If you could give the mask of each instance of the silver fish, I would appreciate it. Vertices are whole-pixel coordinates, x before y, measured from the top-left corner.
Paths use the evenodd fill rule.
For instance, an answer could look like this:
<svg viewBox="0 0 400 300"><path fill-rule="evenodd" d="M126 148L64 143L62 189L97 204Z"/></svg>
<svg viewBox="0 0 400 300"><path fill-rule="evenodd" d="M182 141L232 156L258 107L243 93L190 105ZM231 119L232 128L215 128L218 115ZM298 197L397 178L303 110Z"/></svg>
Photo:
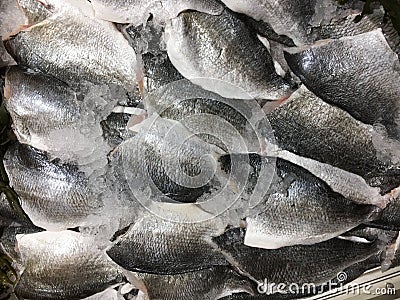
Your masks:
<svg viewBox="0 0 400 300"><path fill-rule="evenodd" d="M88 179L83 172L80 172L76 167L58 162L49 160L45 153L26 145L20 144L15 144L8 149L4 159L4 165L10 180L10 186L13 187L20 198L22 208L35 225L48 229L65 229L74 227L85 224L85 220L90 216L98 212L102 205L101 201L97 197L92 189Z"/></svg>
<svg viewBox="0 0 400 300"><path fill-rule="evenodd" d="M299 90L292 94L290 98L267 115L269 121L274 132L275 139L280 147L306 157L311 158L368 178L374 174L385 174L388 169L393 168L396 164L383 158L382 150L378 149L374 143L374 135L380 135L373 128L355 119L348 113L323 101L303 86Z"/></svg>
<svg viewBox="0 0 400 300"><path fill-rule="evenodd" d="M287 247L271 250L249 247L243 244L245 230L239 228L235 228L228 231L223 235L212 240L219 245L219 247L230 262L241 274L246 275L262 286L265 291L276 292L276 285L275 291L270 289L272 283L278 284L281 283L285 284L287 292L291 284L297 284L301 286L306 283L312 283L316 285L322 284L337 276L338 273L354 264L365 260L381 252L384 246L380 240L372 243L357 243L341 239L333 239L313 245L306 245Z"/></svg>
<svg viewBox="0 0 400 300"><path fill-rule="evenodd" d="M289 36L294 41L296 45L301 45L307 43L310 39L308 30L313 20L313 17L316 12L317 6L317 2L322 7L328 7L332 5L330 0L317 1L313 0L306 1L296 0L295 1L291 0L257 0L253 1L239 0L222 0L231 10L248 15L257 20L261 20L269 24L277 34Z"/></svg>
<svg viewBox="0 0 400 300"><path fill-rule="evenodd" d="M378 122L385 126L390 136L399 138L400 134L396 120L399 114L400 80L400 62L396 54L392 51L380 29L351 37L346 37L335 40L327 40L308 47L287 49L285 53L285 57L292 71L302 80L309 90L325 101L333 104L347 111L355 118L367 124L374 124Z"/></svg>
<svg viewBox="0 0 400 300"><path fill-rule="evenodd" d="M167 201L192 202L223 185L226 179L224 174L219 167L218 159L224 152L218 148L203 141L178 122L153 115L141 124L138 134L119 145L113 152L111 156L112 163L120 169L122 181L127 180L132 193L139 199L152 199L158 201Z"/></svg>
<svg viewBox="0 0 400 300"><path fill-rule="evenodd" d="M220 15L214 16L198 12L184 12L167 24L165 29L168 55L174 65L183 76L206 89L217 93L226 98L250 99L254 98L275 100L286 97L292 92L289 84L275 72L274 64L268 51L254 33L237 17L227 10Z"/></svg>
<svg viewBox="0 0 400 300"><path fill-rule="evenodd" d="M238 274L229 267L221 266L219 267L214 267L193 272L173 275L168 275L138 274L145 284L147 293L150 300L188 300L219 299L225 296L241 292L250 294L254 294L253 285L248 279Z"/></svg>
<svg viewBox="0 0 400 300"><path fill-rule="evenodd" d="M159 1L153 0L150 1L146 0L94 0L91 1L97 18L119 23L130 23L136 26L144 23L148 19L151 13L157 22L158 23L164 23L169 19L176 17L181 12L187 10L194 10L217 15L221 13L224 7L217 1L213 0L163 0Z"/></svg>
<svg viewBox="0 0 400 300"><path fill-rule="evenodd" d="M161 210L162 215L147 213L130 227L128 231L117 239L114 245L106 251L109 257L115 262L127 270L166 275L199 270L215 266L226 265L228 264L223 255L216 250L210 238L224 233L225 225L223 221L208 214L192 204L162 204ZM208 216L209 220L201 222L195 221L201 216Z"/></svg>
<svg viewBox="0 0 400 300"><path fill-rule="evenodd" d="M52 77L26 70L16 66L9 69L6 75L5 86L5 100L6 107L12 118L14 130L21 143L27 143L34 147L47 151L49 147L48 136L51 130L72 127L78 123L81 118L81 106L77 98L77 94L66 84Z"/></svg>
<svg viewBox="0 0 400 300"><path fill-rule="evenodd" d="M45 232L22 235L17 235L18 248L22 262L25 268L15 289L16 294L22 297L30 299L67 299L65 300L81 299L102 291L109 287L117 284L121 282L123 277L122 273L116 265L109 261L103 251L98 248L93 237L84 236L80 233L69 231L63 231L59 232Z"/></svg>
<svg viewBox="0 0 400 300"><path fill-rule="evenodd" d="M44 20L21 31L17 34L4 41L6 48L16 61L20 64L53 76L65 82L73 82L86 80L96 83L113 83L121 85L130 91L134 89L136 82L136 54L122 35L112 24L98 20L86 14L81 10L69 5L65 5L61 8L57 7L56 12ZM48 51L49 47L53 50Z"/></svg>
<svg viewBox="0 0 400 300"><path fill-rule="evenodd" d="M246 219L247 227L244 243L249 246L270 249L276 249L284 246L315 244L338 236L363 223L378 219L382 210L375 206L357 204L332 191L323 181L301 168L285 161L278 159L276 163L277 177L273 183L271 189L264 198L262 211L254 215L249 215Z"/></svg>

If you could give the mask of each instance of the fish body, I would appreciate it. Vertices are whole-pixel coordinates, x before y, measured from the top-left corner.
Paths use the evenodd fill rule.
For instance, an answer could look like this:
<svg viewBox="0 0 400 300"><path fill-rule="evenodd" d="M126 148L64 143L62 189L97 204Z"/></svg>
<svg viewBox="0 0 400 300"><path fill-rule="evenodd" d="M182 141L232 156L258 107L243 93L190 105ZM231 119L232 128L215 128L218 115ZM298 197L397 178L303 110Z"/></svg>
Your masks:
<svg viewBox="0 0 400 300"><path fill-rule="evenodd" d="M228 264L223 255L214 249L214 245L211 241L211 236L217 236L223 233L225 226L221 220L216 218L201 222L192 222L200 215L204 214L200 209L191 205L181 204L172 208L172 214L163 210L161 215L146 214L131 226L128 231L117 239L115 243L107 251L108 256L119 265L128 270L148 273L169 275L195 271L208 268L213 266L226 265ZM174 219L165 218L173 216Z"/></svg>
<svg viewBox="0 0 400 300"><path fill-rule="evenodd" d="M275 139L280 147L293 152L340 168L367 178L375 174L382 174L394 165L381 158L383 155L374 143L373 128L355 119L348 113L334 106L327 103L302 86L286 101L280 106L267 115L269 121L274 132Z"/></svg>
<svg viewBox="0 0 400 300"><path fill-rule="evenodd" d="M101 201L96 196L90 186L88 178L74 166L54 161L50 161L45 153L38 150L27 145L19 144L15 144L8 149L4 161L5 168L10 180L10 185L20 197L21 205L24 211L35 225L48 229L63 229L70 228L85 224L85 220L89 216L98 212L102 205Z"/></svg>
<svg viewBox="0 0 400 300"><path fill-rule="evenodd" d="M326 40L308 47L287 49L285 53L285 57L292 71L299 77L309 90L325 101L346 110L355 118L367 124L380 123L385 126L390 137L399 138L398 128L396 121L399 112L400 82L400 62L397 56L390 48L381 30L377 29L373 31L359 35L332 40Z"/></svg>
<svg viewBox="0 0 400 300"><path fill-rule="evenodd" d="M93 237L85 236L80 233L69 231L64 231L60 232L43 232L31 234L17 235L17 239L18 247L22 262L25 268L15 289L16 294L22 297L30 299L81 299L92 295L102 291L122 281L122 273L115 264L109 261L104 253L99 249L94 241Z"/></svg>
<svg viewBox="0 0 400 300"><path fill-rule="evenodd" d="M219 299L227 295L233 294L241 292L253 294L252 283L246 278L241 276L231 269L224 266L214 267L193 272L171 275L137 274L144 281L148 294L150 300L201 300L206 299L210 300Z"/></svg>
<svg viewBox="0 0 400 300"><path fill-rule="evenodd" d="M263 210L257 214L246 217L247 228L244 243L249 246L270 249L274 249L287 246L314 244L331 239L363 223L378 219L381 209L371 205L361 205L348 200L341 195L332 191L326 183L299 167L285 161L277 159L276 171L279 178L271 186L272 191L267 193L263 201Z"/></svg>
<svg viewBox="0 0 400 300"><path fill-rule="evenodd" d="M214 16L198 12L184 12L167 24L165 31L168 55L172 63L183 76L206 89L218 93L222 96L227 98L250 99L254 98L275 100L286 97L292 92L288 83L275 72L274 64L268 51L257 37L255 33L250 31L243 22L227 10L220 15Z"/></svg>
<svg viewBox="0 0 400 300"><path fill-rule="evenodd" d="M85 80L95 83L113 83L123 86L129 91L133 90L136 83L136 54L118 30L110 24L96 19L69 5L65 5L64 9L60 9L42 21L22 30L17 34L4 41L5 47L15 60L20 64L53 76L65 82L75 82ZM48 51L49 47L53 51Z"/></svg>
<svg viewBox="0 0 400 300"><path fill-rule="evenodd" d="M359 243L338 239L333 239L312 245L306 245L287 247L272 250L250 247L243 245L244 233L244 229L235 228L228 231L223 235L212 239L226 255L229 259L230 263L236 267L242 274L246 274L258 283L284 283L287 289L291 283L300 285L307 283L312 283L318 285L325 283L335 277L338 273L354 264L365 260L381 251L382 246L380 242L370 243ZM266 289L270 286L263 286Z"/></svg>
<svg viewBox="0 0 400 300"><path fill-rule="evenodd" d="M137 199L152 199L158 201L166 201L193 202L213 189L219 187L224 178L220 178L216 172L218 165L217 158L223 152L200 139L178 122L154 116L147 119L136 136L127 140L121 144L113 151L111 159L114 164L123 164L119 166L124 172L122 180L127 180L131 190Z"/></svg>
<svg viewBox="0 0 400 300"><path fill-rule="evenodd" d="M47 140L48 136L52 130L72 127L80 121L81 117L81 108L76 93L69 86L53 77L48 76L37 73L15 66L9 69L6 76L5 88L6 92L6 107L12 118L15 132L22 143L27 143L33 146L44 150L48 150Z"/></svg>

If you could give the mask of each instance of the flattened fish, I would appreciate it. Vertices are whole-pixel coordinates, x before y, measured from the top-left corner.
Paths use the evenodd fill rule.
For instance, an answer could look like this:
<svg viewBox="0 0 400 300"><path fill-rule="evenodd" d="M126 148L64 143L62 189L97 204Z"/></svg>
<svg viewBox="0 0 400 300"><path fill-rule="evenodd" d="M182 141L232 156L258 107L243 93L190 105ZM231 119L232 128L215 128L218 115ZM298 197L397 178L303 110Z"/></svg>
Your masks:
<svg viewBox="0 0 400 300"><path fill-rule="evenodd" d="M121 144L113 151L111 159L124 174L122 180L128 180L128 184L137 199L151 199L157 201L165 201L194 202L199 198L223 185L226 179L219 166L218 159L223 151L216 147L205 142L196 136L178 122L168 119L163 119L155 115L145 121L136 136L127 140Z"/></svg>
<svg viewBox="0 0 400 300"><path fill-rule="evenodd" d="M49 147L48 136L52 130L72 127L80 122L81 114L80 105L77 98L77 94L66 84L52 77L26 70L16 66L9 69L6 75L5 88L6 107L13 121L13 128L21 143L26 143L34 147L47 151Z"/></svg>
<svg viewBox="0 0 400 300"><path fill-rule="evenodd" d="M253 1L239 0L222 0L229 8L236 12L242 13L252 17L256 20L261 20L271 25L274 31L278 34L287 36L293 39L296 45L300 45L306 43L310 40L309 32L309 28L312 22L312 19L316 11L317 3L320 1L310 0L311 1L291 0L257 0ZM327 7L332 3L328 0L323 0L319 4L322 8Z"/></svg>
<svg viewBox="0 0 400 300"><path fill-rule="evenodd" d="M238 274L228 267L214 267L193 272L173 275L164 275L138 274L139 277L143 279L150 300L212 300L219 299L225 296L241 292L246 293L253 294L253 284L246 278Z"/></svg>
<svg viewBox="0 0 400 300"><path fill-rule="evenodd" d="M254 33L238 18L227 9L220 15L214 16L198 12L184 12L167 24L165 31L166 33L167 51L172 63L183 76L206 89L218 93L225 98L253 99L251 98L275 100L287 97L292 92L289 84L275 72L274 64L268 51Z"/></svg>
<svg viewBox="0 0 400 300"><path fill-rule="evenodd" d="M371 127L356 120L346 112L325 102L303 86L280 106L267 115L273 130L275 138L279 146L294 153L326 163L367 178L372 174L384 174L387 169L393 167L394 164L380 158L384 155L374 145L372 132L378 133Z"/></svg>
<svg viewBox="0 0 400 300"><path fill-rule="evenodd" d="M25 212L35 225L48 229L63 229L70 228L85 224L85 221L89 216L98 212L102 205L89 184L88 178L74 166L54 161L50 161L45 153L26 145L20 144L15 144L9 148L5 156L4 163L5 168L10 180L10 185L20 197L21 205Z"/></svg>
<svg viewBox="0 0 400 300"><path fill-rule="evenodd" d="M249 246L270 249L303 244L313 244L333 238L365 222L377 219L381 210L375 206L357 204L332 191L325 183L302 168L282 160L278 159L276 163L277 174L278 178L272 184L271 191L266 194L262 205L263 209L260 213L246 217L247 228L244 243Z"/></svg>
<svg viewBox="0 0 400 300"><path fill-rule="evenodd" d="M396 54L392 51L380 29L367 33L335 40L325 40L309 47L286 49L285 57L292 71L299 77L309 90L325 101L333 104L345 110L357 119L367 124L382 123L391 137L400 137L399 128L396 123L399 113L400 81L400 62Z"/></svg>
<svg viewBox="0 0 400 300"><path fill-rule="evenodd" d="M132 225L126 233L119 237L114 245L106 251L112 260L127 270L158 274L174 274L199 270L215 266L226 265L228 264L223 255L216 250L214 243L211 242L211 237L220 235L224 232L225 226L221 219L215 218L201 222L196 221L197 216L206 214L192 204L169 204L169 208L164 203L161 217L148 213ZM171 213L175 220L166 219ZM181 222L177 222L180 218Z"/></svg>
<svg viewBox="0 0 400 300"><path fill-rule="evenodd" d="M239 101L236 99L227 99L193 84L188 80L184 79L160 88L146 97L146 102L149 112L155 111L162 117L172 119L178 121L191 131L209 143L216 145L228 153L247 153L252 152L261 153L264 135L272 132L265 122L265 128L258 128L263 121L264 115L255 101Z"/></svg>
<svg viewBox="0 0 400 300"><path fill-rule="evenodd" d="M228 231L223 235L212 240L219 245L219 246L230 262L233 265L243 274L261 284L284 283L287 289L292 284L297 284L300 286L305 283L312 283L319 285L328 281L337 276L337 274L348 267L379 253L383 247L380 241L372 243L357 243L340 239L332 239L318 244L287 247L271 250L248 247L243 244L244 236L244 229L235 228ZM264 285L265 290L270 287Z"/></svg>
<svg viewBox="0 0 400 300"><path fill-rule="evenodd" d="M25 269L22 274L20 280L15 289L16 294L23 298L34 299L60 299L71 300L84 298L102 291L122 281L123 275L116 265L109 261L103 251L99 250L92 237L88 237L76 232L68 231L60 232L44 232L17 236L18 249Z"/></svg>
<svg viewBox="0 0 400 300"><path fill-rule="evenodd" d="M5 47L15 60L20 64L53 76L65 82L74 82L85 80L95 83L116 83L132 91L136 83L136 54L122 35L112 24L98 20L69 5L65 5L44 20L23 30L4 41Z"/></svg>
<svg viewBox="0 0 400 300"><path fill-rule="evenodd" d="M94 0L91 1L97 18L119 23L130 23L136 26L144 23L149 17L151 13L158 23L164 23L168 20L177 16L181 12L187 10L193 10L207 13L217 15L221 13L224 7L217 1L213 0L163 0L159 1L153 0L150 1L146 0Z"/></svg>

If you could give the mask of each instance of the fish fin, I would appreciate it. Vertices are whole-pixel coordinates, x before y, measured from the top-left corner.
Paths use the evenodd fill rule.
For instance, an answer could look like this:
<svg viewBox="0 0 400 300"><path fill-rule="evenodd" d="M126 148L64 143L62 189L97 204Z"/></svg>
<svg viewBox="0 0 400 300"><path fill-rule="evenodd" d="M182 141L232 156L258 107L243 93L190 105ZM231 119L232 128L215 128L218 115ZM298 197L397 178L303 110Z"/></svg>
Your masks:
<svg viewBox="0 0 400 300"><path fill-rule="evenodd" d="M274 101L267 101L263 107L262 108L262 109L266 115L270 113L277 108L285 104L285 103L290 97L290 95L286 96Z"/></svg>

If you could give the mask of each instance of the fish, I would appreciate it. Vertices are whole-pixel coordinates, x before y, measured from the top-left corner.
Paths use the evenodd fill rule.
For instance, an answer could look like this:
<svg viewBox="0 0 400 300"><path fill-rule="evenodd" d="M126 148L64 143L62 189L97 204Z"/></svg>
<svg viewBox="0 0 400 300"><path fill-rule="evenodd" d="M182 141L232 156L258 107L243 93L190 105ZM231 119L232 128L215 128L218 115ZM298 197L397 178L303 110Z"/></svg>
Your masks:
<svg viewBox="0 0 400 300"><path fill-rule="evenodd" d="M277 178L272 182L271 187L264 197L261 208L255 213L246 217L246 232L244 242L247 246L272 249L296 245L309 245L325 241L338 236L363 223L378 219L382 210L373 205L360 205L331 190L328 185L302 168L277 158L276 165Z"/></svg>
<svg viewBox="0 0 400 300"><path fill-rule="evenodd" d="M201 270L216 266L227 266L228 264L223 255L216 250L214 245L211 241L211 236L217 236L223 233L226 225L220 218L212 218L211 214L204 212L193 204L175 204L162 203L156 211L151 209L129 227L128 231L117 238L113 245L105 251L115 263L130 271L141 272L163 275L171 275Z"/></svg>
<svg viewBox="0 0 400 300"><path fill-rule="evenodd" d="M397 163L383 158L382 150L375 146L373 133L379 135L374 128L355 119L347 112L333 105L327 103L308 90L305 86L301 86L295 93L281 105L267 114L267 118L271 125L277 145L296 154L317 160L359 175L367 179L375 175L387 174L390 169L395 169Z"/></svg>
<svg viewBox="0 0 400 300"><path fill-rule="evenodd" d="M122 143L114 149L110 156L113 165L120 169L121 176L116 176L127 182L131 191L136 198L142 201L146 199L165 202L192 202L199 201L213 191L218 190L227 180L226 174L221 170L218 160L224 152L218 148L203 141L178 122L170 119L161 118L154 114L141 124L138 134Z"/></svg>
<svg viewBox="0 0 400 300"><path fill-rule="evenodd" d="M217 93L226 98L245 99L261 99L276 100L287 97L291 92L291 85L276 73L272 59L268 51L257 37L255 32L251 31L241 20L226 9L221 15L215 16L199 12L183 12L177 17L168 22L165 28L165 37L168 55L175 68L186 78L205 89Z"/></svg>
<svg viewBox="0 0 400 300"><path fill-rule="evenodd" d="M150 300L190 300L219 299L228 295L235 294L241 292L249 294L254 294L254 285L246 278L238 274L230 268L225 266L217 266L197 271L173 275L158 275L142 273L138 275L144 282L148 296Z"/></svg>
<svg viewBox="0 0 400 300"><path fill-rule="evenodd" d="M360 204L368 204L375 205L381 208L385 208L389 202L397 197L400 191L398 186L397 187L385 194L379 187L370 186L364 178L358 175L341 169L331 165L308 158L300 156L289 151L280 149L275 145L267 143L267 152L269 156L283 159L305 169L315 176L323 181L335 192L340 194L350 200Z"/></svg>
<svg viewBox="0 0 400 300"><path fill-rule="evenodd" d="M151 14L157 23L163 24L168 20L176 16L183 11L188 10L193 10L207 13L215 15L219 15L223 11L223 6L218 1L212 0L167 0L157 1L131 0L127 1L109 0L93 0L91 2L97 18L119 23L130 23L136 26L145 23Z"/></svg>
<svg viewBox="0 0 400 300"><path fill-rule="evenodd" d="M59 232L42 232L30 234L17 235L18 250L20 254L22 262L25 268L15 289L15 293L21 297L31 299L67 299L71 300L84 298L105 290L109 287L117 285L122 282L123 278L122 272L116 265L109 261L104 253L94 242L94 238L80 233L66 230Z"/></svg>
<svg viewBox="0 0 400 300"><path fill-rule="evenodd" d="M35 24L40 22L51 16L53 13L51 7L49 6L44 5L44 2L39 1L35 0L16 0L21 11L24 15L27 21L23 24Z"/></svg>
<svg viewBox="0 0 400 300"><path fill-rule="evenodd" d="M16 0L5 0L1 2L0 7L1 18L0 23L0 35L2 38L5 37L22 24L25 24L26 20L24 14L19 10Z"/></svg>
<svg viewBox="0 0 400 300"><path fill-rule="evenodd" d="M400 62L397 56L390 48L380 28L369 32L350 37L330 40L324 40L310 46L286 49L285 57L291 69L301 80L310 91L325 101L345 110L358 120L367 124L379 123L386 127L389 137L398 139L400 135L396 120L399 114L400 78Z"/></svg>
<svg viewBox="0 0 400 300"><path fill-rule="evenodd" d="M263 21L269 24L276 33L280 35L285 35L292 39L296 45L300 45L308 43L312 38L309 33L309 29L313 23L313 18L317 11L318 5L327 10L326 15L329 11L327 8L333 4L328 0L320 1L320 3L316 3L319 1L302 1L298 0L294 1L287 0L283 1L269 0L258 0L249 2L244 0L222 0L223 3L233 11L247 15L258 21ZM322 15L324 15L326 11L322 11Z"/></svg>
<svg viewBox="0 0 400 300"><path fill-rule="evenodd" d="M22 29L17 33L4 40L4 44L7 50L19 64L55 77L62 81L72 84L84 80L99 84L107 84L112 83L120 85L129 91L134 90L138 71L135 52L119 31L111 24L97 19L82 10L71 5L60 5L56 0L52 0L50 4L56 3L54 13L40 22ZM49 47L53 50L48 51Z"/></svg>
<svg viewBox="0 0 400 300"><path fill-rule="evenodd" d="M101 125L103 130L103 135L104 139L108 142L109 146L113 148L117 146L127 139L134 136L134 133L128 130L127 125L129 120L131 116L125 113L111 113L105 120L101 121Z"/></svg>
<svg viewBox="0 0 400 300"><path fill-rule="evenodd" d="M5 87L5 102L6 108L12 118L14 131L21 142L46 151L50 149L49 134L53 130L73 127L80 122L82 111L77 93L66 84L52 77L16 66L9 69L6 74Z"/></svg>
<svg viewBox="0 0 400 300"><path fill-rule="evenodd" d="M330 280L339 274L343 270L357 263L365 260L381 252L384 246L379 240L373 243L358 243L337 238L312 245L300 245L272 250L250 247L243 244L245 232L245 228L232 228L219 237L213 238L213 240L240 274L247 276L260 285L261 292L276 292L271 284L275 284L275 290L277 284L284 284L283 290L289 292L288 288L292 283L301 286L306 283L311 284L320 285Z"/></svg>
<svg viewBox="0 0 400 300"><path fill-rule="evenodd" d="M263 124L264 120L264 115L256 102L248 101L239 101L236 99L227 99L209 91L205 90L186 79L183 79L159 88L155 91L147 95L145 99L146 106L149 113L155 112L162 117L178 121L192 132L200 137L206 142L215 145L230 154L237 153L262 152L264 135L273 133L269 130L268 123Z"/></svg>
<svg viewBox="0 0 400 300"><path fill-rule="evenodd" d="M17 143L9 147L4 158L4 166L10 181L10 185L20 197L21 206L24 211L36 226L51 230L57 230L71 228L86 224L89 217L99 213L103 204L95 192L99 187L94 188L89 182L89 178L75 166L70 164L66 164L55 160L51 161L44 152L24 144Z"/></svg>

